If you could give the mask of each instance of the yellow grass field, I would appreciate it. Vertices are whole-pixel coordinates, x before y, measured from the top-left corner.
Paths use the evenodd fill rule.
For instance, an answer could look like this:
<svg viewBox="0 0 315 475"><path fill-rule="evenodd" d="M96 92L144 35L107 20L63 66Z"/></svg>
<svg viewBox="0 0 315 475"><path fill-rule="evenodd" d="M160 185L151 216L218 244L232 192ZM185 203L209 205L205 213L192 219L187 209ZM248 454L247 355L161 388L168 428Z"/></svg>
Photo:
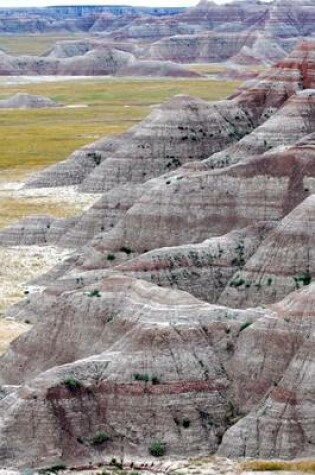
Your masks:
<svg viewBox="0 0 315 475"><path fill-rule="evenodd" d="M47 96L63 104L64 107L38 110L0 110L0 228L29 214L48 213L57 216L69 215L72 211L63 206L58 208L50 204L43 208L42 204L32 200L25 201L8 199L6 195L1 195L1 182L14 182L23 180L27 176L40 169L65 159L75 150L102 137L120 133L135 125L152 111L152 107L162 103L177 94L188 94L208 100L218 100L230 95L240 83L234 82L211 81L206 79L143 79L111 78L89 80L75 80L22 85L0 85L0 99L8 97L18 92L25 92ZM68 107L75 105L81 107Z"/></svg>
<svg viewBox="0 0 315 475"><path fill-rule="evenodd" d="M254 460L245 462L241 465L241 469L247 471L255 471L259 472L272 471L292 471L298 473L306 473L315 474L315 459L310 460L306 459L304 460L287 461L275 460Z"/></svg>
<svg viewBox="0 0 315 475"><path fill-rule="evenodd" d="M189 94L209 100L218 100L230 95L240 83L234 82L210 81L205 79L191 80L161 80L109 79L100 80L72 81L26 85L0 87L0 99L8 97L17 92L25 92L44 95L60 102L66 106L77 104L88 106L79 108L65 108L38 110L0 110L0 170L14 170L18 174L25 173L50 165L66 158L72 151L101 137L119 133L134 125L150 113L152 106L159 104L177 94Z"/></svg>

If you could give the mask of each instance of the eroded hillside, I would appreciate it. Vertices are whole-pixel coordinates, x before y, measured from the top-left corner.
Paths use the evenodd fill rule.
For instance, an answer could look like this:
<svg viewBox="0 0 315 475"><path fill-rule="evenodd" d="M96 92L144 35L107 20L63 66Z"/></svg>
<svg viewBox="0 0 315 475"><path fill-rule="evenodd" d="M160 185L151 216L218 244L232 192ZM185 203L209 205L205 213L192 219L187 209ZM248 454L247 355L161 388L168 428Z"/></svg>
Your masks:
<svg viewBox="0 0 315 475"><path fill-rule="evenodd" d="M7 313L17 321L33 323L31 329L13 342L0 361L1 398L0 403L0 462L5 467L44 467L63 462L70 466L101 463L113 457L146 457L158 455L178 458L215 453L229 457L277 458L290 459L315 456L315 445L314 245L315 185L315 42L303 42L289 56L224 100L210 102L181 94L157 108L143 121L115 138L101 139L76 151L65 161L44 170L29 180L25 190L76 185L81 194L102 193L101 199L75 219L32 218L1 231L1 246L55 246L60 249L72 249L72 255L31 284L46 287L44 291L32 291Z"/></svg>

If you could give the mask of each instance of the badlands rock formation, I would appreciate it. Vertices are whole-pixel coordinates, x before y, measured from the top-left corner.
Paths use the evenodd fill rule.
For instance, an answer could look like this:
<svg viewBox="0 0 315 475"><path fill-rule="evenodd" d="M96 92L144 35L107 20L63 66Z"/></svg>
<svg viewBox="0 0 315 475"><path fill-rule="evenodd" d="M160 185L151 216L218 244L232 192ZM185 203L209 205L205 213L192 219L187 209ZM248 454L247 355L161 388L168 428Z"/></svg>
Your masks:
<svg viewBox="0 0 315 475"><path fill-rule="evenodd" d="M97 43L92 47L88 42L85 46L81 41L79 45L71 44L71 50L68 44L59 49L57 48L48 55L38 56L13 56L0 51L0 75L10 76L29 75L93 76L104 75L159 76L199 77L200 75L181 66L171 62L138 60L132 53L113 47Z"/></svg>
<svg viewBox="0 0 315 475"><path fill-rule="evenodd" d="M314 91L315 87L315 43L302 43L289 57L237 91L232 98L214 103L180 95L154 111L139 125L113 139L103 139L74 153L67 161L45 170L30 180L27 187L78 185L81 192L103 192L102 196L83 216L59 221L46 216L28 218L0 233L1 245L28 244L53 244L73 249L72 256L32 284L45 285L44 292L30 292L24 300L9 310L11 318L35 324L29 332L16 339L0 360L0 462L3 467L46 467L63 462L69 465L98 463L112 457L149 456L151 443L161 442L166 457L216 453L231 457L279 458L315 457L315 428L314 382L315 370L314 337L315 125Z"/></svg>
<svg viewBox="0 0 315 475"><path fill-rule="evenodd" d="M58 44L49 55L45 54L39 57L12 57L2 51L0 58L0 74L79 74L83 75L114 74L133 59L134 64L121 74L134 74L137 67L138 75L145 74L157 75L166 72L155 61L171 61L177 63L222 62L228 60L231 65L269 65L284 58L302 38L310 38L315 34L315 0L274 0L270 2L255 2L248 0L221 5L208 1L202 1L195 7L187 9L114 7L67 7L40 9L0 9L0 32L14 34L28 33L37 34L57 32L77 33L84 32L89 39L73 41L78 44L67 47L67 55L59 54L63 47ZM185 70L179 69L175 73L174 66L168 68L168 75L185 75ZM154 62L147 64L137 63L140 59ZM135 56L126 56L127 51Z"/></svg>

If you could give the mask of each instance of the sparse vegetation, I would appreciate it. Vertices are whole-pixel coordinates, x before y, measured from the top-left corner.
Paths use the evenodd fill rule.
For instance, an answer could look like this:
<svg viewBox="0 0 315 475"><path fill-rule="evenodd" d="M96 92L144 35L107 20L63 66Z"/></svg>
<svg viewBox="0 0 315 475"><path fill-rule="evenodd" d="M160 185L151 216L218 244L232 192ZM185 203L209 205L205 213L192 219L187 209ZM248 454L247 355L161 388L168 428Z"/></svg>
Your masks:
<svg viewBox="0 0 315 475"><path fill-rule="evenodd" d="M184 418L182 422L183 427L186 429L190 427L191 423L190 419L188 418Z"/></svg>
<svg viewBox="0 0 315 475"><path fill-rule="evenodd" d="M66 470L67 468L66 464L65 464L62 462L59 463L54 465L53 465L50 467L39 470L39 473L44 475L55 474L63 470Z"/></svg>
<svg viewBox="0 0 315 475"><path fill-rule="evenodd" d="M303 473L315 473L315 460L303 460L293 461L271 460L255 460L244 462L241 466L242 469L250 471L291 471Z"/></svg>
<svg viewBox="0 0 315 475"><path fill-rule="evenodd" d="M153 385L157 385L160 384L160 381L158 377L156 376L152 376L151 379L151 381Z"/></svg>
<svg viewBox="0 0 315 475"><path fill-rule="evenodd" d="M245 329L252 325L252 322L245 322L241 324L240 328L240 332L244 331Z"/></svg>
<svg viewBox="0 0 315 475"><path fill-rule="evenodd" d="M82 383L77 379L73 376L66 376L63 380L63 385L68 389L71 391L75 391L81 388L82 387Z"/></svg>
<svg viewBox="0 0 315 475"><path fill-rule="evenodd" d="M0 143L0 164L1 178L11 181L22 179L31 173L65 159L75 150L84 145L91 143L101 137L117 134L126 130L140 121L152 111L151 106L163 102L176 94L187 94L209 100L221 99L231 94L239 84L238 82L211 81L211 88L207 79L160 79L156 80L121 78L95 78L89 81L81 80L19 85L2 85L0 99L6 98L20 92L43 95L66 105L83 104L90 107L25 110L6 110L1 112ZM0 228L26 215L44 213L59 217L73 215L73 207L49 203L44 206L31 199L7 199L0 199ZM19 48L29 48L26 42L32 40L28 37L22 37ZM32 47L43 48L37 42L47 39L36 37ZM2 41L15 42L16 38L5 37ZM94 159L99 162L101 158L97 154Z"/></svg>
<svg viewBox="0 0 315 475"><path fill-rule="evenodd" d="M95 445L101 445L110 440L110 438L108 434L105 431L101 430L95 433L92 438L92 444Z"/></svg>
<svg viewBox="0 0 315 475"><path fill-rule="evenodd" d="M165 455L166 451L166 446L165 442L159 441L160 440L156 441L151 442L151 443L149 447L149 452L152 456L157 457L161 457Z"/></svg>
<svg viewBox="0 0 315 475"><path fill-rule="evenodd" d="M150 380L153 385L157 385L161 383L160 382L159 378L155 375L150 375L146 373L137 373L137 372L133 374L133 377L135 381L150 382Z"/></svg>
<svg viewBox="0 0 315 475"><path fill-rule="evenodd" d="M241 278L239 276L237 277L231 281L229 285L232 287L236 287L237 288L243 286L245 284L245 280Z"/></svg>
<svg viewBox="0 0 315 475"><path fill-rule="evenodd" d="M112 458L110 462L110 466L111 465L119 469L120 470L122 470L123 466L124 465L120 462L116 460L118 459L115 458Z"/></svg>
<svg viewBox="0 0 315 475"><path fill-rule="evenodd" d="M89 292L88 296L92 298L95 297L99 297L97 298L101 297L101 294L99 290L97 289L92 290L91 292Z"/></svg>
<svg viewBox="0 0 315 475"><path fill-rule="evenodd" d="M120 248L120 252L122 252L128 255L129 255L134 251L130 248L125 246L123 246Z"/></svg>
<svg viewBox="0 0 315 475"><path fill-rule="evenodd" d="M297 289L303 286L306 286L310 284L312 280L312 277L308 269L306 271L302 273L295 276L294 275L294 280L296 284L296 287Z"/></svg>
<svg viewBox="0 0 315 475"><path fill-rule="evenodd" d="M109 261L113 261L117 258L116 257L114 254L110 253L107 255L107 260Z"/></svg>

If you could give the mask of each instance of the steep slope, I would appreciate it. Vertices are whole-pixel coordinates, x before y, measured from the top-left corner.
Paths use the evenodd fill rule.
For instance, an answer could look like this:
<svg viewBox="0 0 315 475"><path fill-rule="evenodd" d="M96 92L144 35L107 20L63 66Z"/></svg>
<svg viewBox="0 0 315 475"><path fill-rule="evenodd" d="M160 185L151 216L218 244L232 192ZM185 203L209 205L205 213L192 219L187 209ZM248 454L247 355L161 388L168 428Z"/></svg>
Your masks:
<svg viewBox="0 0 315 475"><path fill-rule="evenodd" d="M236 307L256 305L275 302L297 289L309 284L315 274L315 258L313 254L314 247L315 205L315 196L312 195L285 217L277 227L266 239L252 258L246 264L243 270L237 274L232 283L238 281L238 286L231 285L227 287L220 299L221 303ZM314 164L314 149L312 159ZM305 167L310 166L305 162Z"/></svg>
<svg viewBox="0 0 315 475"><path fill-rule="evenodd" d="M152 178L168 172L189 161L206 159L210 153L221 149L228 143L235 141L239 137L244 135L254 127L255 121L254 114L242 107L235 101L223 101L213 104L202 100L186 96L177 96L161 107L155 110L143 122L126 133L112 139L103 139L77 152L65 162L46 170L30 181L29 186L35 187L68 185L82 183L81 187L82 191L105 192L112 188L129 183L140 184ZM232 130L231 122L237 114L240 122Z"/></svg>
<svg viewBox="0 0 315 475"><path fill-rule="evenodd" d="M196 297L215 304L228 282L236 271L240 270L259 246L264 238L270 231L273 226L263 223L256 226L238 231L233 231L225 236L209 239L199 244L174 247L166 247L146 253L134 259L129 260L125 263L119 264L116 268L120 271L138 278L144 279L163 287L177 288L188 292Z"/></svg>
<svg viewBox="0 0 315 475"><path fill-rule="evenodd" d="M79 185L80 191L101 191L104 195L86 213L71 220L54 220L48 217L30 218L0 233L0 242L5 245L54 243L76 249L68 259L32 284L45 285L45 291L32 291L8 313L13 318L34 324L30 331L15 340L0 361L0 466L39 467L65 462L69 465L95 463L119 456L148 456L151 443L160 441L168 457L220 453L226 456L277 457L287 458L313 456L315 447L314 418L314 270L315 152L314 133L315 43L300 45L293 54L250 83L245 84L232 98L214 104L180 95L154 111L142 124L113 139L103 139L74 153L68 160L39 174L27 186ZM233 144L231 165L211 170L211 155ZM208 10L208 2L203 1L198 8ZM234 12L237 19L241 8L236 3Z"/></svg>
<svg viewBox="0 0 315 475"><path fill-rule="evenodd" d="M260 345L257 339L243 349L239 345L240 357L244 362L244 355L250 351L249 365L242 368L244 380L249 378L249 366L260 365L259 373L267 375L269 369L274 373L274 362L283 360L284 356L288 364L283 373L276 376L268 391L262 390L264 396L256 408L246 417L230 429L224 437L220 450L221 454L232 457L244 456L259 458L280 458L313 457L315 449L314 429L314 416L315 412L314 401L315 362L314 347L314 283L306 288L289 296L283 301L273 307L275 312L273 316L279 321L273 323L265 323L260 332L265 332L265 339L260 337ZM278 338L274 342L273 349L276 345L281 351L278 357L271 350L271 342L278 333ZM282 332L280 327L286 327L290 329L291 336ZM234 368L241 367L239 357ZM273 325L279 328L275 331L270 331ZM268 345L262 343L268 339ZM241 396L244 397L244 389Z"/></svg>
<svg viewBox="0 0 315 475"><path fill-rule="evenodd" d="M205 161L210 168L224 167L242 160L248 157L264 153L282 146L287 146L296 142L304 136L313 132L315 124L315 89L306 89L291 97L278 112L274 114L258 128L235 144L218 153L214 154Z"/></svg>
<svg viewBox="0 0 315 475"><path fill-rule="evenodd" d="M215 63L227 60L237 54L245 46L252 47L256 38L256 34L248 32L242 33L207 32L202 34L190 35L181 35L168 37L152 44L146 53L147 57L163 60L170 60L182 63Z"/></svg>
<svg viewBox="0 0 315 475"><path fill-rule="evenodd" d="M48 169L30 181L29 186L41 187L48 186L58 186L83 183L82 191L106 191L113 187L129 183L142 183L153 177L174 169L188 161L201 160L237 141L250 132L284 104L287 99L299 90L315 86L313 78L315 42L297 48L290 59L283 61L259 77L254 83L246 84L231 100L211 103L188 97L176 98L152 113L144 122L127 133L114 138L101 140L75 153L65 162Z"/></svg>
<svg viewBox="0 0 315 475"><path fill-rule="evenodd" d="M314 176L313 157L314 151L312 147L309 154L303 147L297 149L296 158L292 157L293 169L287 165L287 159L290 155L290 151L266 156L254 157L246 162L235 165L221 171L190 171L181 176L180 172L169 178L160 179L159 184L143 195L127 212L125 216L112 231L95 239L93 247L101 253L106 249L113 251L125 246L140 252L169 245L175 246L186 243L199 242L212 236L218 236L237 228L245 227L259 221L277 221L281 219L310 193L314 193Z"/></svg>
<svg viewBox="0 0 315 475"><path fill-rule="evenodd" d="M34 329L17 341L1 362L1 372L6 381L17 382L28 379L20 389L14 390L0 401L2 424L0 436L0 458L2 465L29 466L36 460L38 464L52 464L61 458L68 463L81 463L90 460L99 460L120 450L125 454L147 454L150 443L159 439L164 440L168 453L193 453L197 450L201 453L213 452L220 442L221 436L233 417L228 396L229 379L227 373L230 356L230 349L238 335L242 324L257 319L260 314L254 311L235 311L202 303L185 293L164 289L117 274L109 274L98 286L100 297L93 297L93 288L86 288L79 292L45 297L46 316ZM99 446L92 441L100 430L109 435ZM67 382L71 377L80 384L73 390ZM34 375L49 368L53 368L32 379ZM161 404L168 409L161 415ZM51 337L50 343L46 342L48 333ZM38 356L30 360L29 353ZM32 420L32 431L28 429Z"/></svg>

